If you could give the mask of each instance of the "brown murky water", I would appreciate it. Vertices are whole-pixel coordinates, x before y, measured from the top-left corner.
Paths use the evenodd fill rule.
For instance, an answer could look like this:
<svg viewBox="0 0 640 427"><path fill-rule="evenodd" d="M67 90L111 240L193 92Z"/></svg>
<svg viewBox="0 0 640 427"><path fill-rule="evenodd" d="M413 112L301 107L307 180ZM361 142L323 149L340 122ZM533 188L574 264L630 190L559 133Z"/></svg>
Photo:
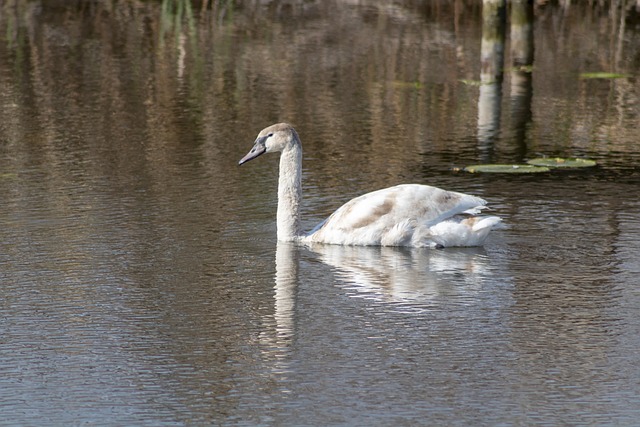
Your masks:
<svg viewBox="0 0 640 427"><path fill-rule="evenodd" d="M602 7L539 1L534 8L533 67L519 67L514 18L507 20L503 81L480 85L489 64L481 51L482 5L477 1L335 2L31 1L0 1L0 414L7 425L417 425L634 425L640 415L640 258L640 83L640 11L634 1ZM305 147L304 226L309 229L354 195L403 182L425 183L484 196L507 227L494 233L484 248L435 251L387 248L301 247L275 243L276 156L267 156L238 169L237 163L262 127L283 120L294 123ZM480 162L521 162L540 155L592 157L597 168L532 175L484 175L453 172L453 168ZM620 78L586 78L593 72L618 73Z"/></svg>

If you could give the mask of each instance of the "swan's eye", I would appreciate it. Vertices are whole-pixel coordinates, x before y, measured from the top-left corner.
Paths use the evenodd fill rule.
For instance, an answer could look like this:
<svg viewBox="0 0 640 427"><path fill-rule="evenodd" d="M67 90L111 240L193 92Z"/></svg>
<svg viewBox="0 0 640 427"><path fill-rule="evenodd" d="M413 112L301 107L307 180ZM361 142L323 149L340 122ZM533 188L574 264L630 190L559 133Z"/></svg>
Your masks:
<svg viewBox="0 0 640 427"><path fill-rule="evenodd" d="M269 138L273 136L273 133L269 133L267 136L267 138Z"/></svg>

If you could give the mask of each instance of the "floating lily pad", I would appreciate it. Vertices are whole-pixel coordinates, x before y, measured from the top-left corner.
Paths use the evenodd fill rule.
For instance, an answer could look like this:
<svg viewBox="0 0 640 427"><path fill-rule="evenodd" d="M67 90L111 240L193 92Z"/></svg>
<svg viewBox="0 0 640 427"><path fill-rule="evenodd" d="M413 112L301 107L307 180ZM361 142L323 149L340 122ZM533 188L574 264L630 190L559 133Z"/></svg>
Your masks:
<svg viewBox="0 0 640 427"><path fill-rule="evenodd" d="M493 85L497 83L497 81L495 80L490 80L484 81L478 80L464 79L460 79L459 81L464 84L468 86L476 86Z"/></svg>
<svg viewBox="0 0 640 427"><path fill-rule="evenodd" d="M549 172L550 168L542 166L536 166L528 164L479 164L465 167L463 170L471 173L515 173L534 173Z"/></svg>
<svg viewBox="0 0 640 427"><path fill-rule="evenodd" d="M483 82L479 80L463 79L458 80L462 83L466 85L473 86L479 86L483 85Z"/></svg>
<svg viewBox="0 0 640 427"><path fill-rule="evenodd" d="M406 88L421 89L425 86L420 82L418 81L412 81L414 82L408 81L402 81L396 80L392 82L393 86L400 88Z"/></svg>
<svg viewBox="0 0 640 427"><path fill-rule="evenodd" d="M626 74L624 74L604 72L585 72L587 73L582 73L580 74L580 78L585 79L611 79L626 78L630 76Z"/></svg>
<svg viewBox="0 0 640 427"><path fill-rule="evenodd" d="M532 73L533 69L533 66L531 65L518 65L520 66L515 66L511 68L508 69L508 71L514 71L526 73Z"/></svg>
<svg viewBox="0 0 640 427"><path fill-rule="evenodd" d="M572 158L561 158L557 157L555 158L537 158L529 160L527 163L531 165L538 166L557 168L574 168L591 167L596 166L596 162L592 160L588 159Z"/></svg>

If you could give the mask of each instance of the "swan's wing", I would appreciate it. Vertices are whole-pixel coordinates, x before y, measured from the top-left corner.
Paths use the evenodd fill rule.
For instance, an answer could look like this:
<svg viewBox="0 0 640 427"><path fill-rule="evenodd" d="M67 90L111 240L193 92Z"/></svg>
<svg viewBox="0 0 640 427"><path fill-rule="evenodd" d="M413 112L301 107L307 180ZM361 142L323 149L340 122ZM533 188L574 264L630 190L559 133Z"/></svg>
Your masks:
<svg viewBox="0 0 640 427"><path fill-rule="evenodd" d="M406 184L372 192L353 199L342 206L312 231L308 238L313 241L341 244L366 244L375 245L380 244L383 237L391 232L398 236L411 232L418 224L429 227L455 215L482 207L486 202L480 198L424 185Z"/></svg>

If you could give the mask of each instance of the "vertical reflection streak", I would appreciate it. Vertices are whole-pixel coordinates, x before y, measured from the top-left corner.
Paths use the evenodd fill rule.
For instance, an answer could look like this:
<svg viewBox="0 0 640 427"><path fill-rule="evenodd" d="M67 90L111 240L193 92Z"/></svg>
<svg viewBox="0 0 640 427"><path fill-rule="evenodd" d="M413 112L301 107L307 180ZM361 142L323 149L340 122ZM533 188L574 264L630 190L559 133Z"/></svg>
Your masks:
<svg viewBox="0 0 640 427"><path fill-rule="evenodd" d="M483 19L481 49L481 62L480 91L478 105L478 138L482 161L487 162L491 160L494 141L499 132L500 126L501 104L501 87L503 79L504 46L505 38L505 0L483 0Z"/></svg>

